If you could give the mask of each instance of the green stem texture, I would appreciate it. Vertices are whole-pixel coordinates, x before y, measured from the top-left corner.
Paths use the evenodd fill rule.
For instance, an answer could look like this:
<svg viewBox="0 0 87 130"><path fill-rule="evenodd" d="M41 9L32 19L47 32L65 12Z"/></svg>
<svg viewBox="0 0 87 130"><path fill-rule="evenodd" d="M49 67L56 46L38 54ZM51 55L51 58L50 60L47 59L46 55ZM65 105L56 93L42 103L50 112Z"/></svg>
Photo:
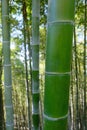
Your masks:
<svg viewBox="0 0 87 130"><path fill-rule="evenodd" d="M44 103L44 113L43 118L44 116L44 122L43 129L46 130L67 130L67 125L68 111L69 95L70 77L71 65L72 47L73 31L74 17L74 13L75 1L73 0L48 0L48 19L47 36L46 55L46 61L45 84Z"/></svg>
<svg viewBox="0 0 87 130"><path fill-rule="evenodd" d="M40 7L40 0L32 0L32 99L33 103L31 104L33 104L32 109L33 110L32 114L33 116L32 115L33 119L33 130L39 130L40 125L39 124L39 23Z"/></svg>
<svg viewBox="0 0 87 130"><path fill-rule="evenodd" d="M13 130L14 126L13 119L13 112L12 97L12 81L11 72L11 68L10 53L10 27L9 12L9 0L2 0L2 29L3 43L3 47L4 63L4 79L5 95L5 102L6 118L6 130Z"/></svg>

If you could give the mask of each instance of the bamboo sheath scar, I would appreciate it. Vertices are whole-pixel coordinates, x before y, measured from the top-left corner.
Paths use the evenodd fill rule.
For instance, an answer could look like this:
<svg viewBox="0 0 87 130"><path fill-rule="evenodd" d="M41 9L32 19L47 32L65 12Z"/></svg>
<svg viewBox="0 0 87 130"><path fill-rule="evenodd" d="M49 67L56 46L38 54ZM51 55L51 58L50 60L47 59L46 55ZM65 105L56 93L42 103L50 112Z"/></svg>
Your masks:
<svg viewBox="0 0 87 130"><path fill-rule="evenodd" d="M11 110L13 106L12 105L6 106L8 105L4 106L7 108L11 108Z"/></svg>
<svg viewBox="0 0 87 130"><path fill-rule="evenodd" d="M39 94L41 92L38 90L32 90L32 93L35 94Z"/></svg>
<svg viewBox="0 0 87 130"><path fill-rule="evenodd" d="M9 43L11 41L2 41L4 45L4 43Z"/></svg>
<svg viewBox="0 0 87 130"><path fill-rule="evenodd" d="M68 117L68 114L65 115L61 117L56 118L50 117L44 114L43 117L47 119L52 121L56 121L64 119Z"/></svg>
<svg viewBox="0 0 87 130"><path fill-rule="evenodd" d="M7 88L12 88L12 85L3 85Z"/></svg>
<svg viewBox="0 0 87 130"><path fill-rule="evenodd" d="M11 67L11 64L4 64L4 67Z"/></svg>
<svg viewBox="0 0 87 130"><path fill-rule="evenodd" d="M72 73L70 72L60 72L62 73L58 72L47 72L46 70L45 74L52 75L68 75L66 74L70 75Z"/></svg>
<svg viewBox="0 0 87 130"><path fill-rule="evenodd" d="M14 124L7 124L6 122L6 126L9 126L7 127L12 126L12 128Z"/></svg>
<svg viewBox="0 0 87 130"><path fill-rule="evenodd" d="M54 21L48 22L48 24L61 23L65 24L69 24L74 25L75 24L74 21L70 20L56 20L58 21Z"/></svg>
<svg viewBox="0 0 87 130"><path fill-rule="evenodd" d="M38 42L37 44L32 43L34 44L31 44L31 46L39 46Z"/></svg>

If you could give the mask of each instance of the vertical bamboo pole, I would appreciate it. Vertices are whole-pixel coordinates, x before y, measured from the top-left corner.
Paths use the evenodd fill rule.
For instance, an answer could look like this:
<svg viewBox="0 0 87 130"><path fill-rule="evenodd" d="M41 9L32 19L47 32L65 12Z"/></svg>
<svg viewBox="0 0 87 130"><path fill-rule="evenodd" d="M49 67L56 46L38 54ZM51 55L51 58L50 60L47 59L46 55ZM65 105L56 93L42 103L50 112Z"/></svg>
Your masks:
<svg viewBox="0 0 87 130"><path fill-rule="evenodd" d="M28 116L29 124L28 122L29 128L29 130L31 130L32 125L31 122L31 107L30 94L30 86L28 80L28 70L27 57L27 46L26 48L27 44L27 40L29 36L27 35L28 27L27 13L26 9L27 11L26 7L27 9L26 2L25 0L21 1L23 2L23 9L22 7L23 13L23 17L24 31L24 46L25 60L25 68L26 82L27 93L28 107Z"/></svg>
<svg viewBox="0 0 87 130"><path fill-rule="evenodd" d="M2 55L0 56L0 130L3 130L4 129L4 110L3 110L3 89L2 89ZM1 54L1 52L0 53ZM1 50L0 50L1 51Z"/></svg>
<svg viewBox="0 0 87 130"><path fill-rule="evenodd" d="M86 27L87 23L87 0L84 0L84 130L86 130L87 129L86 120L87 119L86 114L86 50L87 42L86 44L87 40L86 42L87 39L86 34L87 36L86 32L87 34L87 28L86 30L87 25Z"/></svg>
<svg viewBox="0 0 87 130"><path fill-rule="evenodd" d="M2 82L2 69L3 71L2 62L2 46L0 44L0 130L3 130L4 126L4 116L3 103L3 95ZM1 1L0 3L0 17L1 15ZM1 20L0 18L0 22L1 24ZM1 30L0 29L0 31L1 31Z"/></svg>
<svg viewBox="0 0 87 130"><path fill-rule="evenodd" d="M72 43L74 18L74 13L75 1L73 0L48 0L48 29L47 36L46 55L46 61L45 84L44 103L44 130L67 130L67 123L68 111L69 93L70 80L71 62Z"/></svg>
<svg viewBox="0 0 87 130"><path fill-rule="evenodd" d="M32 110L33 110L32 114L33 116L32 115L33 119L33 130L39 130L39 23L40 7L40 0L32 0L32 105L33 103Z"/></svg>
<svg viewBox="0 0 87 130"><path fill-rule="evenodd" d="M74 51L75 55L75 77L76 81L75 79L76 89L76 129L79 129L79 110L78 106L79 100L79 90L78 77L78 64L77 60L78 56L77 55L77 51L76 38L76 31L74 26L74 46L75 50L74 48L75 53Z"/></svg>
<svg viewBox="0 0 87 130"><path fill-rule="evenodd" d="M9 13L9 0L2 0L2 31L3 43L3 47L4 63L4 78L5 94L5 101L6 117L6 130L13 130L14 125L13 124L13 112L12 97L12 83L11 72L11 68L10 53L10 28Z"/></svg>
<svg viewBox="0 0 87 130"><path fill-rule="evenodd" d="M3 48L0 48L0 130L3 130L4 128L4 116L3 103L3 95L2 82L2 50L1 49Z"/></svg>

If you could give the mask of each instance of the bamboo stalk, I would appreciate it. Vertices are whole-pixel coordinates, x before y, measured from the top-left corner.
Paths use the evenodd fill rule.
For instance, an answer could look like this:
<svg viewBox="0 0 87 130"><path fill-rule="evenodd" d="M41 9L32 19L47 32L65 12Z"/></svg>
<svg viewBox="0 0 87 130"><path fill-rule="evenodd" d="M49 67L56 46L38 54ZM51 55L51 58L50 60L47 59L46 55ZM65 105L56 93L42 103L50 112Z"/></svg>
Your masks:
<svg viewBox="0 0 87 130"><path fill-rule="evenodd" d="M87 21L87 0L84 0L84 120L83 118L84 122L84 130L86 130L87 129L86 120L87 119L86 114L86 49L87 43L86 45L87 40L86 42L87 39L86 34L87 32L86 27L87 23L86 25Z"/></svg>
<svg viewBox="0 0 87 130"><path fill-rule="evenodd" d="M78 64L77 60L78 56L77 55L77 51L76 38L76 31L74 27L74 40L75 54L75 77L76 81L75 79L76 83L76 129L79 129L79 112L78 114L79 110L78 106L79 100L79 90L78 77Z"/></svg>
<svg viewBox="0 0 87 130"><path fill-rule="evenodd" d="M71 58L72 46L72 42L74 19L74 9L75 1L73 0L72 1L68 0L66 1L62 0L49 0L48 3L48 28L47 37L46 56L46 66L45 81L45 85L44 104L44 130L66 130L67 128L68 107L69 97L70 76L71 66Z"/></svg>
<svg viewBox="0 0 87 130"><path fill-rule="evenodd" d="M29 76L28 71L27 57L27 52L26 54L27 50L27 46L26 48L27 44L27 41L28 37L27 32L28 28L27 30L28 25L26 24L28 24L27 21L28 23L27 18L27 13L26 9L27 5L26 7L26 1L23 1L23 10L22 8L23 12L23 16L24 30L24 49L25 53L24 51L25 55L25 69L26 83L27 93L28 107L28 122L29 130L31 130L32 126L31 121L31 107L30 94L30 85L28 79L28 74Z"/></svg>
<svg viewBox="0 0 87 130"><path fill-rule="evenodd" d="M40 0L32 0L32 109L33 125L33 130L39 130L40 125L39 122L39 23L40 7Z"/></svg>
<svg viewBox="0 0 87 130"><path fill-rule="evenodd" d="M4 79L5 95L5 102L6 118L6 130L13 130L14 126L13 119L13 111L12 96L12 83L11 72L11 68L10 53L10 28L9 13L9 0L2 0L2 31L3 43L3 47L4 63Z"/></svg>

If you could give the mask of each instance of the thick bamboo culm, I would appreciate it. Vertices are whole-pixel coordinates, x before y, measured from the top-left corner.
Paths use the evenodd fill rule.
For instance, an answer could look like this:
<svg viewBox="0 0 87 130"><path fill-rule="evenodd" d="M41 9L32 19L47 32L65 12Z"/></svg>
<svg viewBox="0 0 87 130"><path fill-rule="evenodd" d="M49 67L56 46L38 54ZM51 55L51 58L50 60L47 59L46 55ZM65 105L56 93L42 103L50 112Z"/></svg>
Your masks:
<svg viewBox="0 0 87 130"><path fill-rule="evenodd" d="M39 130L39 23L40 7L40 0L32 0L32 105L33 103L32 107L32 111L34 112L32 112L33 122L33 130Z"/></svg>
<svg viewBox="0 0 87 130"><path fill-rule="evenodd" d="M2 0L2 35L3 39L2 44L3 42L3 48L4 64L4 79L5 95L5 102L6 118L6 130L13 130L14 127L13 122L13 112L12 97L12 82L11 73L11 69L10 54L10 28L9 13L9 0Z"/></svg>
<svg viewBox="0 0 87 130"><path fill-rule="evenodd" d="M46 55L46 65L45 80L45 84L44 103L44 115L43 113L44 122L43 129L46 130L67 130L67 126L68 110L69 95L70 77L71 66L72 44L73 33L74 19L74 15L75 1L73 0L48 0L48 25L47 36Z"/></svg>

